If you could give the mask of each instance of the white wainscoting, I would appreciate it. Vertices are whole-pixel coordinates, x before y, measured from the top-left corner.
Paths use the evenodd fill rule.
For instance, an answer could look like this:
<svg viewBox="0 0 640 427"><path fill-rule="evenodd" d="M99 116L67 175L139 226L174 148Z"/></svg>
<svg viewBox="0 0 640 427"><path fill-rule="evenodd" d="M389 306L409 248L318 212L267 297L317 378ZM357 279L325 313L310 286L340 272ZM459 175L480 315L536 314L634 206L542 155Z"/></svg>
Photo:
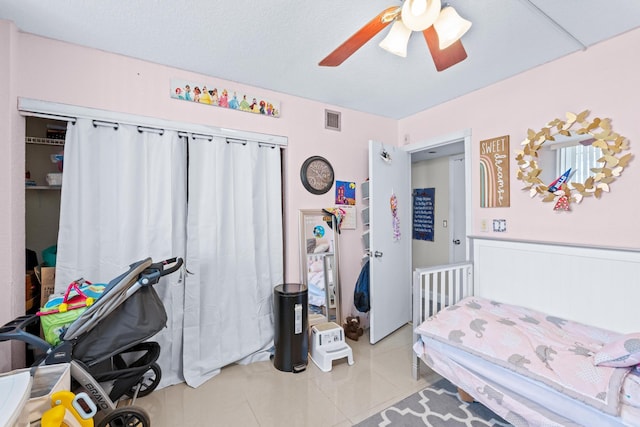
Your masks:
<svg viewBox="0 0 640 427"><path fill-rule="evenodd" d="M640 332L640 250L580 247L552 244L473 238L474 280L475 295L503 302L527 307L560 317L623 333Z"/></svg>

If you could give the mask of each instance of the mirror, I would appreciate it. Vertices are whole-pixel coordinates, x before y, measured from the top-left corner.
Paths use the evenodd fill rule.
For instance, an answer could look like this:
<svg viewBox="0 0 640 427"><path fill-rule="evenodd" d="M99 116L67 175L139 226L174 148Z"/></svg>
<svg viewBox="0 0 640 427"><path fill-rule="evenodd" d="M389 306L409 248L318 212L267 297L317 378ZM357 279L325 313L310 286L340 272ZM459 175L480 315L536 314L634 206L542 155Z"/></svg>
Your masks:
<svg viewBox="0 0 640 427"><path fill-rule="evenodd" d="M580 203L584 197L600 198L604 192L610 192L610 184L618 178L632 157L631 153L623 154L629 147L629 140L612 130L611 119L595 118L591 121L587 120L590 111L586 110L578 114L566 112L566 120L556 119L550 122L538 132L528 129L527 138L522 142L523 150L517 152L516 159L519 168L517 178L525 183L524 190L528 190L531 197L541 196L543 202L555 202L554 210L570 211L570 203Z"/></svg>
<svg viewBox="0 0 640 427"><path fill-rule="evenodd" d="M540 175L541 180L546 183L551 183L557 178L563 176L568 170L566 182L569 188L574 189L573 182L584 183L590 176L595 178L596 174L593 169L597 169L599 165L597 160L603 157L602 149L592 145L595 140L591 135L578 135L566 137L560 135L555 137L555 141L547 141L539 151L539 164L544 166Z"/></svg>
<svg viewBox="0 0 640 427"><path fill-rule="evenodd" d="M337 223L334 216L321 210L300 210L299 234L300 238L300 250L301 282L308 286L308 318L309 326L316 324L330 321L341 325L340 294L338 268L338 261L339 257Z"/></svg>

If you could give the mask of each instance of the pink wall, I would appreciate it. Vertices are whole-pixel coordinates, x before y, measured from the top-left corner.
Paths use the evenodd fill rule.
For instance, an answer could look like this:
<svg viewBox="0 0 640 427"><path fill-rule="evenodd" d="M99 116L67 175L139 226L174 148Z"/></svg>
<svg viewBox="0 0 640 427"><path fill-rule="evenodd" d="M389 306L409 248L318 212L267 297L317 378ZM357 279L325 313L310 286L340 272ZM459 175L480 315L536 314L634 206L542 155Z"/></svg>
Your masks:
<svg viewBox="0 0 640 427"><path fill-rule="evenodd" d="M17 170L24 169L24 144L18 145L10 144L19 133L19 118L13 100L15 91L13 85L9 84L17 73L17 68L11 58L11 53L17 45L15 26L5 25L0 20L0 58L10 58L0 62L0 82L8 82L0 85L0 139L5 167L0 168L0 195L4 201L0 206L0 261L0 288L2 297L0 299L0 322L5 323L24 311L24 193L24 170L18 174ZM25 346L6 342L0 344L0 373L11 368L12 359L20 359Z"/></svg>
<svg viewBox="0 0 640 427"><path fill-rule="evenodd" d="M301 186L299 175L300 166L307 157L314 155L325 156L332 164L338 180L361 182L367 178L367 158L368 140L373 139L396 144L397 121L341 108L241 84L43 38L19 32L12 23L0 20L0 57L9 59L8 63L14 65L15 73L9 73L7 62L3 60L0 71L0 112L0 144L6 159L8 151L12 153L11 168L3 168L1 173L15 182L10 191L4 185L2 191L16 203L10 209L4 205L0 212L0 238L13 231L18 237L0 240L0 254L19 252L21 259L10 266L6 263L0 263L0 272L7 270L16 281L23 281L24 217L24 193L22 180L24 175L24 124L16 112L17 97L23 97L166 119L284 136L288 137L288 147L285 151L285 205L286 263L285 280L299 282L298 227L298 210L323 208L332 205L334 191L318 197L309 193ZM172 78L213 83L266 98L281 101L281 118L274 118L170 99L169 85ZM341 278L343 285L344 313L351 314L353 288L361 267L362 246L360 238L362 227L358 224L358 230L345 230L341 235ZM324 130L324 108L342 112L342 132ZM24 307L19 306L12 311L0 310L0 323L9 320ZM17 284L8 284L4 279L0 285L3 291L17 288ZM13 131L5 131L5 124L10 124L10 119L15 122ZM6 299L0 297L0 304L5 304ZM24 296L17 296L16 302Z"/></svg>
<svg viewBox="0 0 640 427"><path fill-rule="evenodd" d="M479 236L620 247L640 249L640 165L638 155L640 151L639 103L640 97L640 57L635 53L640 42L640 30L635 30L581 52L576 53L410 117L399 121L399 135L409 134L411 141L421 141L464 129L472 129L473 228L470 233ZM564 118L567 111L578 113L586 109L591 111L589 118L611 117L613 129L628 138L634 158L619 180L611 184L611 193L605 193L601 199L586 199L569 213L553 212L553 204L543 203L540 198L531 200L520 181L516 180L517 165L513 159L529 128L538 131L554 118ZM511 208L479 208L479 141L503 135L510 135L511 161ZM482 233L480 227L482 219L505 218L507 222L507 233ZM554 266L536 266L536 268L554 268Z"/></svg>

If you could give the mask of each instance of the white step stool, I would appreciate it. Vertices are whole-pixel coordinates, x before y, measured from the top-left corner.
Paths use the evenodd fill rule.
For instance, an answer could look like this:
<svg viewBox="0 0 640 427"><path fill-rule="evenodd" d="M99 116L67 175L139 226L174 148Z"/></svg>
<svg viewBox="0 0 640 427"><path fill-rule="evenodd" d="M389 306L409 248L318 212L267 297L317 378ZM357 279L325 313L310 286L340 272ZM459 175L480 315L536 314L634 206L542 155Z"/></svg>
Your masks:
<svg viewBox="0 0 640 427"><path fill-rule="evenodd" d="M311 328L311 350L310 354L311 360L324 372L332 371L332 361L346 357L349 365L353 365L354 361L351 347L345 341L343 328L335 322L328 322L315 325Z"/></svg>

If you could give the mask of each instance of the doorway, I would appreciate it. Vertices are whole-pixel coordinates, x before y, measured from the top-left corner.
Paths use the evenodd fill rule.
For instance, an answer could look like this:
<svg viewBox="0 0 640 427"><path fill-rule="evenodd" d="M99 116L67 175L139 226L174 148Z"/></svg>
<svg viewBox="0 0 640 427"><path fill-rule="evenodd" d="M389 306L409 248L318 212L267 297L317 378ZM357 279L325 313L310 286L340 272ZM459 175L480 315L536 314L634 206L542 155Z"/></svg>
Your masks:
<svg viewBox="0 0 640 427"><path fill-rule="evenodd" d="M25 313L35 313L46 301L48 296L53 290L53 282L56 250L61 196L61 183L65 136L67 122L35 117L25 117L25 228L26 272L29 285L26 289ZM40 277L36 279L36 272L40 272Z"/></svg>
<svg viewBox="0 0 640 427"><path fill-rule="evenodd" d="M412 255L412 269L457 263L468 259L467 242L467 198L468 186L467 181L466 140L469 135L463 134L452 139L444 138L422 147L412 147L407 150L411 153L411 190L429 188L433 197L432 232L427 240L413 239L411 251Z"/></svg>
<svg viewBox="0 0 640 427"><path fill-rule="evenodd" d="M413 203L411 175L412 161L418 161L442 158L447 171L438 174L438 178L443 180L432 199L445 208L449 206L450 181L448 167L450 156L465 154L459 161L463 164L464 178L454 180L464 182L464 188L456 191L464 195L464 231L459 239L467 243L466 230L470 230L471 216L469 210L471 194L470 189L470 131L465 131L421 143L401 147L386 145L376 141L369 142L369 228L370 250L373 255L370 259L370 342L374 344L410 320L407 315L410 311L412 288L412 253L413 233L411 220L396 221L393 215L397 212L405 212L408 219L412 219ZM447 212L445 216L434 220L447 230L452 220ZM449 256L450 234L446 233L437 241L443 241L447 249L439 251ZM450 264L449 257L435 261L433 265ZM468 244L464 251L466 260L470 259ZM439 193L446 199L446 203L439 202ZM418 266L424 267L425 260L420 259ZM389 224L393 224L393 233L389 233Z"/></svg>

